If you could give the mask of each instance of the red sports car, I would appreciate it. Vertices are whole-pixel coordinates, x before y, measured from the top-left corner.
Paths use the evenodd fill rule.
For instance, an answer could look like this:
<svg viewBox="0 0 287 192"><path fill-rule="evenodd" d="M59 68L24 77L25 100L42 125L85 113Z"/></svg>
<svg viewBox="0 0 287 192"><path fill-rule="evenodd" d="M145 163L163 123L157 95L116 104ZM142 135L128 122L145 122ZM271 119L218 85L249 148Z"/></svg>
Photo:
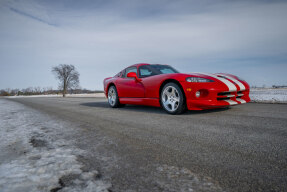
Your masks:
<svg viewBox="0 0 287 192"><path fill-rule="evenodd" d="M215 74L199 73L180 73L169 65L139 63L126 68L113 77L111 77L104 79L104 90L110 106L114 108L122 106L125 104L146 105L159 107L163 107L169 114L179 114L187 110L198 110L219 108L250 102L249 93L250 88L247 82L233 75L222 73Z"/></svg>

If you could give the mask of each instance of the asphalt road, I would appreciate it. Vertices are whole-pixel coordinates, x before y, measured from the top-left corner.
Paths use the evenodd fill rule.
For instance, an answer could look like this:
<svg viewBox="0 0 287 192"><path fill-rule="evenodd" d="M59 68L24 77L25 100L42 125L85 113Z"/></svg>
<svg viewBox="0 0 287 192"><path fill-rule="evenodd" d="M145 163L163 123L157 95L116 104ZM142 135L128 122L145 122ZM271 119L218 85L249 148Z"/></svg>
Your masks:
<svg viewBox="0 0 287 192"><path fill-rule="evenodd" d="M196 112L189 112L182 115L173 116L165 113L162 109L150 107L136 106L128 106L124 108L110 109L105 99L99 98L17 98L12 100L26 105L60 119L71 122L81 130L82 135L75 135L72 139L76 140L79 147L88 152L78 159L85 164L87 169L94 168L100 170L101 176L112 183L111 191L187 191L191 188L195 191L287 191L287 104L259 104L251 103L224 109Z"/></svg>

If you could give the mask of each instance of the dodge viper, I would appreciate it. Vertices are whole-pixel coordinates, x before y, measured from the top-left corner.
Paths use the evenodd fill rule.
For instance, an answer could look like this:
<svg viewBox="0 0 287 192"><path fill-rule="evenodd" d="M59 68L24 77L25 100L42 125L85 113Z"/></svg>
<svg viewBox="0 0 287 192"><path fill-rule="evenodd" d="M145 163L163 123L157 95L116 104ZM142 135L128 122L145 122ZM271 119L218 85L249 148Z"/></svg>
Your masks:
<svg viewBox="0 0 287 192"><path fill-rule="evenodd" d="M202 110L207 109L222 108L234 105L250 102L249 93L250 88L247 82L233 75L224 73L211 74L205 73L180 73L175 69L168 65L140 63L128 67L121 71L113 77L111 77L104 79L104 89L109 105L113 108L124 106L125 104L142 105L161 107L168 113L173 114L179 114L187 110Z"/></svg>

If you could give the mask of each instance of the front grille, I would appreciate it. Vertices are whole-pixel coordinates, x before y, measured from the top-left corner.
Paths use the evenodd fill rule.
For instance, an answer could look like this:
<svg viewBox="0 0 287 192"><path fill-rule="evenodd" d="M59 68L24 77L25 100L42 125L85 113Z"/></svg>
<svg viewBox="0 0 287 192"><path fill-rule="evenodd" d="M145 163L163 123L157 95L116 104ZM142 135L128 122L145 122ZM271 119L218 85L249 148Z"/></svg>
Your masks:
<svg viewBox="0 0 287 192"><path fill-rule="evenodd" d="M217 100L228 100L236 98L242 98L240 97L244 96L244 92L243 91L239 91L237 92L219 92L217 95Z"/></svg>

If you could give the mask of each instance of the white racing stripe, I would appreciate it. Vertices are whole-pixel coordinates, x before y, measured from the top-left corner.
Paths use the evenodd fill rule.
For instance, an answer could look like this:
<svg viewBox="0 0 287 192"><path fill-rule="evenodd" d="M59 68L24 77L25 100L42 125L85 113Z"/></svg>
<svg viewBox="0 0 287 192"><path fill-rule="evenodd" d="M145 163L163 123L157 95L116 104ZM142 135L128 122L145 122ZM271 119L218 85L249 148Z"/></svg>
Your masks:
<svg viewBox="0 0 287 192"><path fill-rule="evenodd" d="M229 103L230 105L234 105L238 104L238 103L232 100L223 100Z"/></svg>
<svg viewBox="0 0 287 192"><path fill-rule="evenodd" d="M239 81L236 79L228 75L222 74L216 74L222 76L228 79L233 81L234 82L240 87L240 91L245 90L246 89L244 85Z"/></svg>
<svg viewBox="0 0 287 192"><path fill-rule="evenodd" d="M233 83L226 79L221 77L219 77L213 74L205 73L199 73L197 74L201 74L215 78L219 80L225 84L229 89L230 92L237 91L237 89L235 85Z"/></svg>
<svg viewBox="0 0 287 192"><path fill-rule="evenodd" d="M235 99L240 102L242 103L240 104L245 103L246 103L246 101L242 99L238 98Z"/></svg>

